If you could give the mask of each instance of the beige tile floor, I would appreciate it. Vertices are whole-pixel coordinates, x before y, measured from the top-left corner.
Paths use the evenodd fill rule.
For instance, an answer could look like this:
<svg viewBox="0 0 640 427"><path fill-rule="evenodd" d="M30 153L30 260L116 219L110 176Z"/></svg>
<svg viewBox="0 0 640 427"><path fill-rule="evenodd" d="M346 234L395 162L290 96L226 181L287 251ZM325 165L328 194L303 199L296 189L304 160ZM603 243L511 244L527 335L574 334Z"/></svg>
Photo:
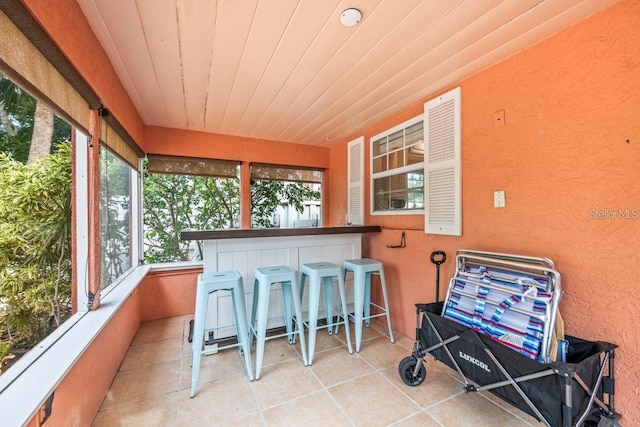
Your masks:
<svg viewBox="0 0 640 427"><path fill-rule="evenodd" d="M284 337L266 342L262 375L259 381L249 382L244 369L243 360L236 349L229 349L203 358L196 397L190 399L191 346L187 340L190 316L185 316L143 323L132 344L92 426L306 426L529 426L538 424L533 418L491 396L475 393L465 394L456 372L436 361L427 360L427 379L419 387L409 387L403 384L397 373L398 362L409 354L414 340L397 333L395 344L390 343L383 323L375 323L364 331L361 353L348 354L344 332L330 337L325 330L319 331L313 366L303 367L298 344L290 346Z"/></svg>

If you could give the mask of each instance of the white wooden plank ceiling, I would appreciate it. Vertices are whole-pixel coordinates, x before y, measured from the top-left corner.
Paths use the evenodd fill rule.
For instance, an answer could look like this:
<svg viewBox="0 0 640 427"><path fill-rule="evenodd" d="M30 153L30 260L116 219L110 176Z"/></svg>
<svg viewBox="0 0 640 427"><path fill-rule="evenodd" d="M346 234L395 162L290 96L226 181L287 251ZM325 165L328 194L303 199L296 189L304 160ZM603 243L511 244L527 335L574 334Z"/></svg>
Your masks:
<svg viewBox="0 0 640 427"><path fill-rule="evenodd" d="M358 134L361 130L414 104L445 87L503 60L612 4L618 0L227 0L77 0L145 123L151 125L317 145L328 145ZM358 8L364 16L359 24L348 28L340 25L339 16L345 8Z"/></svg>

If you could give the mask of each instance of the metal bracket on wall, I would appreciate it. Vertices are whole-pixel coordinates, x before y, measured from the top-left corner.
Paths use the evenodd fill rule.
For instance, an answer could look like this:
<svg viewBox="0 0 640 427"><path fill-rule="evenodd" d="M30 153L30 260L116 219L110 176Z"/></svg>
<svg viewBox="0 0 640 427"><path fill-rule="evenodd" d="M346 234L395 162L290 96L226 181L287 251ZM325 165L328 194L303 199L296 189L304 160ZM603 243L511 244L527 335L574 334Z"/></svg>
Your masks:
<svg viewBox="0 0 640 427"><path fill-rule="evenodd" d="M406 246L406 236L405 231L402 231L400 244L398 245L387 245L387 248L405 248Z"/></svg>

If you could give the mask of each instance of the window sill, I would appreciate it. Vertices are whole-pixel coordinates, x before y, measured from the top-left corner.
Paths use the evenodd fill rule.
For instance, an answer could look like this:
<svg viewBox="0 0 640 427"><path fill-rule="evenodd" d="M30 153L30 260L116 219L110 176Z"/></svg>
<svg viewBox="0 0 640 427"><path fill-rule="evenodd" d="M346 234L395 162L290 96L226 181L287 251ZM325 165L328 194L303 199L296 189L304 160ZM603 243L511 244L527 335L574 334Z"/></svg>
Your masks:
<svg viewBox="0 0 640 427"><path fill-rule="evenodd" d="M149 272L151 266L140 266L133 269L118 285L111 288L103 295L99 310L79 312L74 315L16 363L8 372L0 376L0 414L3 414L0 423L0 427L23 425L30 421L51 393L91 344Z"/></svg>
<svg viewBox="0 0 640 427"><path fill-rule="evenodd" d="M152 272L157 272L174 271L201 268L203 267L203 261L178 261L176 262L171 262L161 263L149 264L150 270Z"/></svg>

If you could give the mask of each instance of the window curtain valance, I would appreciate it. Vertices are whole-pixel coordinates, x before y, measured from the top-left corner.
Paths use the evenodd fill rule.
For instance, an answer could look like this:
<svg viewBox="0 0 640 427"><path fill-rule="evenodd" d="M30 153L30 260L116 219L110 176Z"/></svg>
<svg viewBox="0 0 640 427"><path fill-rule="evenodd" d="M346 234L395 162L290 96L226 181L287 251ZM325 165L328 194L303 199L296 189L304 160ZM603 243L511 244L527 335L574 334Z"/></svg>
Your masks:
<svg viewBox="0 0 640 427"><path fill-rule="evenodd" d="M147 168L150 173L161 173L183 175L192 175L233 178L237 178L240 162L235 161L174 156L154 155L150 154L147 158L148 159Z"/></svg>
<svg viewBox="0 0 640 427"><path fill-rule="evenodd" d="M309 183L322 183L322 175L323 169L319 169L299 167L253 163L251 166L251 179L258 180L272 180Z"/></svg>

